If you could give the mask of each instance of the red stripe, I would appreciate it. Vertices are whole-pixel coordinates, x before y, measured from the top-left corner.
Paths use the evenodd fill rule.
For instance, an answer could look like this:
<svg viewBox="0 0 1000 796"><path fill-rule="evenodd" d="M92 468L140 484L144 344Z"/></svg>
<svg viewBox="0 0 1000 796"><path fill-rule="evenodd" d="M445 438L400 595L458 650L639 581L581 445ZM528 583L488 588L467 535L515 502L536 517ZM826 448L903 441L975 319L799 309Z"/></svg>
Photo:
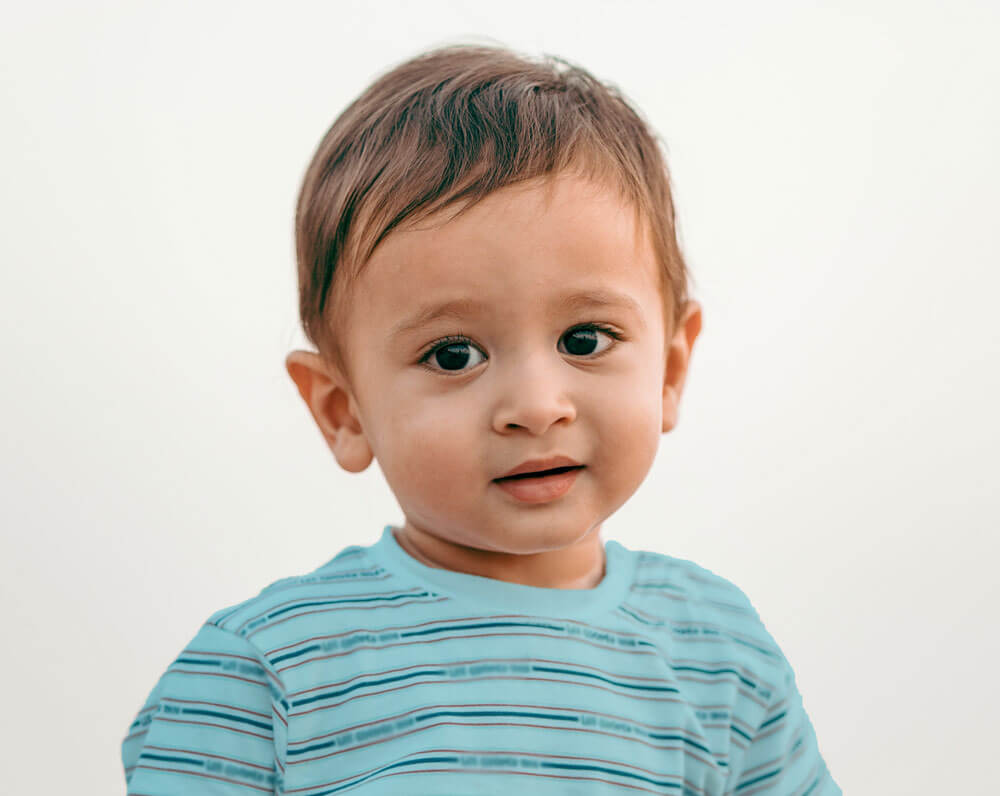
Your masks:
<svg viewBox="0 0 1000 796"><path fill-rule="evenodd" d="M248 731L214 723L175 719L163 717L158 717L157 720L188 725L216 727L222 729L232 732L253 736L273 743L273 735L268 736Z"/></svg>
<svg viewBox="0 0 1000 796"><path fill-rule="evenodd" d="M369 691L336 703L331 703L291 714L289 718L295 718L316 712L339 708L355 699L390 693L412 687L433 683L453 688L453 684L443 683L439 680L417 681L376 691ZM520 677L514 678L510 676L500 675L469 678L463 682L475 682L487 680L507 680L514 679L535 682L546 682L592 688L608 692L618 696L625 695L608 686L592 683L580 683L548 677ZM629 699L650 702L684 702L683 697L673 696L648 696L628 694ZM740 688L740 693L752 698L752 695Z"/></svg>
<svg viewBox="0 0 1000 796"><path fill-rule="evenodd" d="M500 727L538 729L546 731L578 732L639 743L651 749L659 751L679 751L686 757L692 758L706 765L713 766L718 764L713 760L707 760L684 746L676 744L658 744L632 735L620 735L607 731L577 726L558 726L511 722L469 722L444 721L425 725L401 733L376 739L362 744L340 749L312 758L288 761L289 766L314 762L348 752L352 752L382 743L399 739L418 732L440 726L475 727ZM513 754L507 751L503 754Z"/></svg>
<svg viewBox="0 0 1000 796"><path fill-rule="evenodd" d="M462 659L438 664L431 662L381 670L364 672L353 676L347 679L309 688L287 695L291 699L318 690L329 688L343 687L357 680L367 677L379 677L434 665L451 666L473 665L484 663L544 663L561 666L569 666L579 669L588 669L606 676L638 681L659 682L667 682L659 677L644 677L628 674L622 674L611 672L605 669L580 663L540 658L484 658Z"/></svg>
<svg viewBox="0 0 1000 796"><path fill-rule="evenodd" d="M199 676L208 676L221 677L238 680L260 686L266 685L265 681L259 681L234 675L223 673L196 671L177 669L169 669L167 673L170 674L177 673L194 675Z"/></svg>
<svg viewBox="0 0 1000 796"><path fill-rule="evenodd" d="M419 600L395 603L390 606L382 605L360 606L343 605L324 609L312 610L290 615L270 623L259 626L246 635L248 639L260 632L274 627L296 618L309 615L337 611L379 610L384 611L390 608L400 608L415 604L428 605L440 602L446 602L452 600L449 596L436 599L423 598Z"/></svg>
<svg viewBox="0 0 1000 796"><path fill-rule="evenodd" d="M496 632L472 634L455 634L440 638L387 643L374 645L359 645L345 651L305 659L276 670L280 673L314 662L350 655L359 650L381 650L420 644L432 644L482 638L490 638L533 637L585 644L605 650L620 652L629 656L643 655L660 656L659 650L647 649L643 650L617 647L606 643L593 641L583 638L554 633L541 633L512 630L507 632Z"/></svg>
<svg viewBox="0 0 1000 796"><path fill-rule="evenodd" d="M574 707L561 707L535 703L530 704L510 703L440 703L431 705L426 705L396 714L353 725L344 726L335 731L304 740L288 742L289 747L309 744L340 733L355 732L363 728L387 722L396 722L414 714L432 710L496 708L507 709L543 710L554 713L562 712L573 715L588 715L626 723L652 731L673 731L685 733L694 738L702 738L699 733L690 733L683 727L676 725L656 725L638 721L633 718L604 712L587 710ZM715 724L703 724L699 726L729 727L728 721ZM677 698L668 701L683 703L683 699Z"/></svg>
<svg viewBox="0 0 1000 796"><path fill-rule="evenodd" d="M226 782L255 789L263 792L274 793L274 787L263 787L239 781L234 779L185 770L155 767L143 764L135 767L172 773L178 773L191 776L197 776Z"/></svg>
<svg viewBox="0 0 1000 796"><path fill-rule="evenodd" d="M207 705L239 711L247 713L263 718L270 718L271 714L254 711L233 705L200 700L189 700L172 697L164 697L162 701L176 702L186 704L196 704Z"/></svg>
<svg viewBox="0 0 1000 796"><path fill-rule="evenodd" d="M441 773L456 774L460 773L479 774L510 774L568 781L584 781L601 782L646 793L661 794L661 790L655 790L642 786L599 777L581 776L573 776L490 768L484 769L453 768L455 769L424 769L383 773L365 781L370 782L390 776L404 776L412 774L431 773ZM346 779L296 789L284 790L285 793L296 793L321 787L325 787L347 781ZM699 793L705 792L696 782L682 781L692 792Z"/></svg>
<svg viewBox="0 0 1000 796"><path fill-rule="evenodd" d="M236 629L237 633L245 628L247 624L251 623L281 606L311 598L299 597L292 600L277 604L246 620ZM295 588L315 586L327 587L334 584L318 583L307 583L298 582L289 584L285 588ZM361 569L350 570L343 574L371 572L378 569L378 564ZM392 579L394 575L386 573L377 577L373 577L367 580L374 581L380 581ZM376 596L380 594L390 594L394 592L382 592L360 596ZM320 595L311 599L331 599L326 595ZM259 597L246 602L251 602L256 599L263 599ZM355 596L350 594L342 596ZM281 591L286 590L282 587Z"/></svg>

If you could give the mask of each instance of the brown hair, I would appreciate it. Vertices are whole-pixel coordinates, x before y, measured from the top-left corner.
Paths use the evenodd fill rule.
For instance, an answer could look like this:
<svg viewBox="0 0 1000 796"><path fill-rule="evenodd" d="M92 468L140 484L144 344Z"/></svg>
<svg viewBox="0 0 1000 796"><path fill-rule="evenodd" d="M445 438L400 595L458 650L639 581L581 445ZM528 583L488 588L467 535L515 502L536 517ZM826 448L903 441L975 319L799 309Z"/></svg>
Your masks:
<svg viewBox="0 0 1000 796"><path fill-rule="evenodd" d="M688 272L677 241L669 176L654 133L614 85L601 83L587 71L553 55L533 60L504 48L476 45L451 45L420 54L383 74L343 111L322 139L304 176L295 214L300 316L307 338L349 379L348 364L335 327L344 316L350 278L358 276L380 242L402 222L418 221L449 205L460 204L459 214L501 187L570 170L612 185L650 225L652 246L661 265L661 285L668 338L687 299Z"/></svg>

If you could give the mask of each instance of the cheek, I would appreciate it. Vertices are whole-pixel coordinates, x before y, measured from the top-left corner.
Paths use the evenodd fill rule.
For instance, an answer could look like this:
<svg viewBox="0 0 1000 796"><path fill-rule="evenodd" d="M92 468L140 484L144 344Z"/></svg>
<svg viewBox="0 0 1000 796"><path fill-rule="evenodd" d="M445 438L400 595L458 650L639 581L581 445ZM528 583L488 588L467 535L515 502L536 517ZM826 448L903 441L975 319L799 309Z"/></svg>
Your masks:
<svg viewBox="0 0 1000 796"><path fill-rule="evenodd" d="M652 464L658 447L662 428L662 397L655 383L649 379L640 379L631 388L618 390L604 397L602 404L596 412L601 439L601 448L607 452L607 461L620 472L623 478L631 480L641 473L641 478Z"/></svg>
<svg viewBox="0 0 1000 796"><path fill-rule="evenodd" d="M435 502L461 497L456 491L456 484L465 479L475 470L477 440L472 438L468 423L456 422L455 413L445 412L396 413L390 432L384 436L386 461L380 462L388 479L391 473L399 491L418 501L431 499Z"/></svg>
<svg viewBox="0 0 1000 796"><path fill-rule="evenodd" d="M662 426L662 404L651 400L634 400L625 405L619 404L618 411L613 414L614 431L617 438L621 440L621 448L628 450L634 447L637 453L657 444Z"/></svg>

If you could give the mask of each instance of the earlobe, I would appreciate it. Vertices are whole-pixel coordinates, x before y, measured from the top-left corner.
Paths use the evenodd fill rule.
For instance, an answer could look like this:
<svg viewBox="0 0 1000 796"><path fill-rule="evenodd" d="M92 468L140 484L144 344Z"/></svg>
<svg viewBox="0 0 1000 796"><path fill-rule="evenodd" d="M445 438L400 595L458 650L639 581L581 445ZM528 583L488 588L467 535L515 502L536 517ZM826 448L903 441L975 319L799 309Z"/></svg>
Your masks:
<svg viewBox="0 0 1000 796"><path fill-rule="evenodd" d="M357 414L356 403L344 378L316 353L305 351L293 351L285 358L286 369L328 445L341 467L350 472L361 472L369 466L374 457Z"/></svg>
<svg viewBox="0 0 1000 796"><path fill-rule="evenodd" d="M697 301L692 300L687 302L676 326L675 331L667 350L664 375L663 398L663 415L662 433L667 433L675 427L678 420L679 406L694 344L701 330L702 324L701 306Z"/></svg>

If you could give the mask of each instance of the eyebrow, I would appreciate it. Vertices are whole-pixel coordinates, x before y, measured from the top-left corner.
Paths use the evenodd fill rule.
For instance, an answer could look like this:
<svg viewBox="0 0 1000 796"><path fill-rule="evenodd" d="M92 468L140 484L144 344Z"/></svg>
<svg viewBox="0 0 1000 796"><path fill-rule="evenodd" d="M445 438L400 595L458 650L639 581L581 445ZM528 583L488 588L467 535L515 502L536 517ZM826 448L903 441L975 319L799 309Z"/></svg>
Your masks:
<svg viewBox="0 0 1000 796"><path fill-rule="evenodd" d="M489 303L474 298L463 298L449 301L441 304L421 307L410 317L394 326L390 332L390 339L398 337L439 319L462 320L488 309ZM633 312L642 322L642 314L640 306L636 300L624 293L599 289L579 292L564 296L553 302L552 311L563 313L588 308L617 307Z"/></svg>

